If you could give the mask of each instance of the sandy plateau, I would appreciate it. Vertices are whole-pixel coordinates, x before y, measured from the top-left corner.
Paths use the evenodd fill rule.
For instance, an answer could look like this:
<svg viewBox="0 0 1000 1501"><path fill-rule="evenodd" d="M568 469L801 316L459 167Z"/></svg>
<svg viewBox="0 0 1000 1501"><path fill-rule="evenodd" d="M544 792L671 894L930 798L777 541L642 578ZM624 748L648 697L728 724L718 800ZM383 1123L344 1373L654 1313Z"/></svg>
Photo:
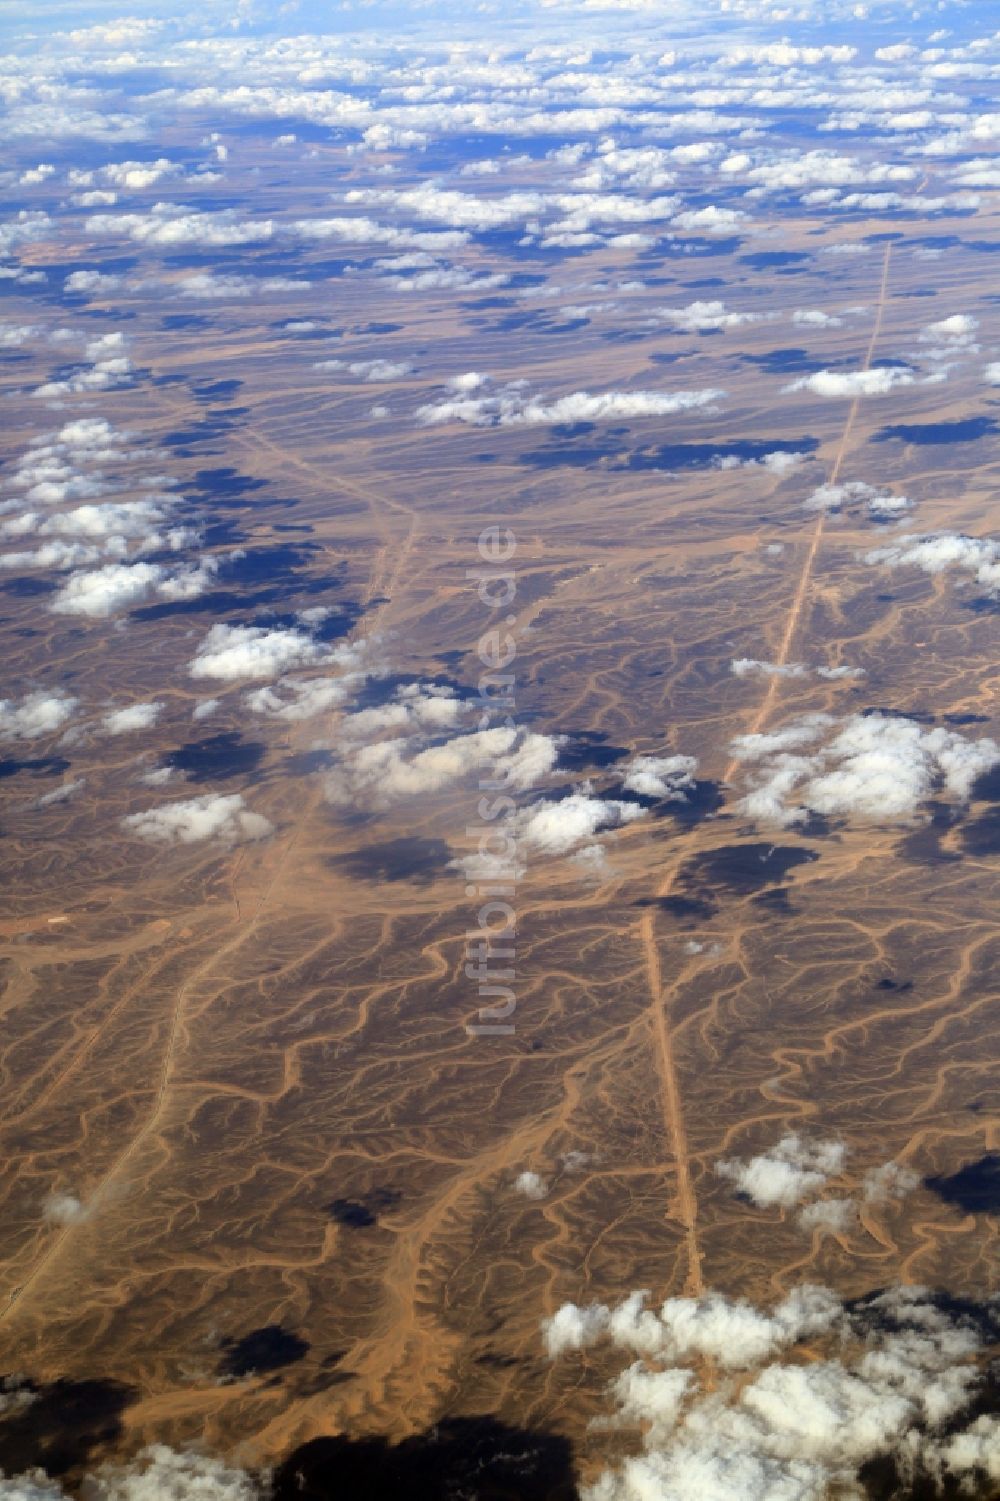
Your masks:
<svg viewBox="0 0 1000 1501"><path fill-rule="evenodd" d="M995 423L974 443L924 440L921 426L990 417L998 403L960 378L853 402L782 391L774 351L807 341L811 367L867 369L916 349L920 326L967 304L990 258L960 249L929 269L887 222L865 221L873 254L807 262L793 297L865 309L836 328L787 331L768 321L709 339L644 323L654 304L688 302L706 265L725 295L770 308L778 279L727 252L657 267L672 283L631 297L632 342L604 338L599 316L562 341L446 291L397 296L389 335L365 332L386 314L386 293L361 279L316 284L351 359L412 357L417 373L375 387L311 368L316 349L275 331L289 304L212 303L211 326L158 336L157 309L138 301L129 334L144 386L101 396L100 415L170 453L170 470L261 569L214 606L133 610L126 628L47 611L37 590L6 588L1 629L8 673L28 686L51 664L82 705L163 700L163 715L143 737L35 741L0 784L7 913L0 930L4 985L0 1037L0 1364L43 1383L98 1381L121 1394L122 1445L199 1440L255 1465L329 1432L407 1437L445 1418L491 1414L513 1427L566 1434L585 1477L607 1462L609 1437L587 1429L615 1363L600 1351L548 1362L538 1328L561 1303L722 1289L766 1305L804 1279L852 1296L902 1280L980 1297L996 1270L998 1209L939 1189L1000 1151L997 1085L996 777L980 779L966 809L939 801L914 824L817 818L776 829L739 810L749 768L730 753L733 736L774 731L801 715L887 709L996 734L995 608L953 577L865 564L890 533L857 511L810 512L802 500L822 483L869 482L918 499L916 530L981 531L1000 465ZM470 852L474 785L392 802L327 800L342 711L295 723L245 714L239 685L194 681L186 666L213 623L323 606L343 616L339 642L368 639L393 682L435 681L475 692L479 635L494 622L470 581L480 531L499 524L516 534L516 717L574 750L555 784L611 796L635 754L697 756L697 790L603 837L602 861L524 849L517 894L515 1031L470 1036L480 1001L464 966L478 905L455 861ZM479 368L487 339L490 369L515 369L536 390L721 387L719 409L591 427L421 427L409 416L453 375ZM768 1150L788 1130L847 1143L838 1194L856 1195L866 1172L892 1159L920 1177L906 1199L867 1203L845 1227L802 1229L794 1213L742 1201L714 1164ZM122 833L120 821L162 797L238 791L275 832L260 843L151 845ZM803 452L789 471L697 464L691 453L751 442ZM7 368L7 405L31 432L69 419L18 393L49 366ZM623 277L632 262L605 249L588 257L588 274ZM819 224L784 225L783 246L815 248ZM809 673L734 676L740 657ZM36 807L63 776L86 779L77 795ZM174 767L163 793L138 781L157 765ZM857 678L818 678L816 664L865 669ZM524 1171L546 1181L537 1199L514 1187ZM193 725L194 705L217 691L213 717ZM53 1194L72 1194L77 1210L45 1214ZM51 265L57 249L35 245L30 264ZM1000 227L981 213L979 239Z"/></svg>

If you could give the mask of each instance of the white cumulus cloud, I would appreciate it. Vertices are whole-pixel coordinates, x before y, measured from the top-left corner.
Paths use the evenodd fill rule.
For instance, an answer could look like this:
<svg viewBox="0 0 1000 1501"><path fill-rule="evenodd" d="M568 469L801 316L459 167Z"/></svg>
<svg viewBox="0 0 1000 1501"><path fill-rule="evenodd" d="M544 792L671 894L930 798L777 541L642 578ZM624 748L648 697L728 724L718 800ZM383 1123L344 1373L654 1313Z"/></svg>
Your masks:
<svg viewBox="0 0 1000 1501"><path fill-rule="evenodd" d="M77 699L61 690L48 691L39 689L28 693L18 702L8 699L0 699L0 739L13 740L24 740L38 738L60 729L72 716L78 705Z"/></svg>
<svg viewBox="0 0 1000 1501"><path fill-rule="evenodd" d="M729 1181L758 1207L792 1207L822 1190L829 1177L839 1174L844 1164L846 1149L842 1143L835 1141L811 1142L794 1133L788 1133L774 1148L745 1160L725 1159L716 1162L715 1171L719 1176Z"/></svg>
<svg viewBox="0 0 1000 1501"><path fill-rule="evenodd" d="M213 626L198 648L197 654L188 665L189 675L197 679L209 678L231 680L277 677L288 670L323 662L331 656L329 648L315 641L307 632L291 627L232 626L220 623Z"/></svg>
<svg viewBox="0 0 1000 1501"><path fill-rule="evenodd" d="M577 791L558 801L544 801L523 812L517 819L518 839L524 846L537 849L544 854L564 855L599 832L618 827L643 815L645 809L639 804L621 800L600 798L583 791Z"/></svg>
<svg viewBox="0 0 1000 1501"><path fill-rule="evenodd" d="M923 802L939 789L959 801L967 800L977 777L1000 761L1000 746L990 738L972 740L944 727L928 728L910 719L877 714L851 716L838 722L823 715L809 715L774 733L736 737L730 748L736 758L753 763L749 791L737 804L739 811L761 822L787 826L804 821L810 812L831 817L892 824L912 824Z"/></svg>
<svg viewBox="0 0 1000 1501"><path fill-rule="evenodd" d="M877 1460L898 1481L898 1494L975 1494L1000 1472L1000 1420L977 1413L975 1401L984 1388L979 1359L984 1340L972 1319L950 1312L923 1287L894 1288L849 1307L827 1288L806 1285L795 1289L769 1312L713 1291L697 1299L671 1298L657 1311L647 1307L645 1293L633 1293L617 1306L564 1304L542 1327L549 1355L555 1358L602 1342L635 1358L608 1387L612 1414L593 1426L637 1430L639 1451L617 1463L583 1491L585 1501L825 1501L834 1496L861 1496L861 1468ZM834 1229L839 1211L831 1211L814 1229ZM710 1381L697 1368L706 1359L712 1362ZM736 1381L725 1374L733 1369L749 1373Z"/></svg>
<svg viewBox="0 0 1000 1501"><path fill-rule="evenodd" d="M108 713L101 719L101 725L105 732L111 735L116 735L144 730L155 725L164 707L162 702L151 701L131 705Z"/></svg>
<svg viewBox="0 0 1000 1501"><path fill-rule="evenodd" d="M273 827L265 817L246 809L241 794L220 795L208 794L202 796L167 804L127 816L121 820L123 829L150 843L187 844L215 839L227 846L263 839L273 832Z"/></svg>
<svg viewBox="0 0 1000 1501"><path fill-rule="evenodd" d="M715 388L668 393L648 391L592 393L581 391L548 401L508 386L495 395L451 399L417 408L416 418L423 426L457 422L480 426L555 425L663 416L709 406L726 394Z"/></svg>
<svg viewBox="0 0 1000 1501"><path fill-rule="evenodd" d="M899 367L879 367L874 369L840 372L825 369L797 380L782 388L786 392L805 390L824 397L839 398L850 398L886 395L899 386L914 384L914 374Z"/></svg>
<svg viewBox="0 0 1000 1501"><path fill-rule="evenodd" d="M665 757L650 755L637 756L627 768L623 783L625 789L640 795L673 800L684 800L686 793L694 784L694 773L698 767L696 758L679 754Z"/></svg>
<svg viewBox="0 0 1000 1501"><path fill-rule="evenodd" d="M864 555L864 561L871 566L879 565L891 568L911 567L934 575L954 569L971 575L975 582L992 594L1000 593L1000 543L988 538L981 539L953 533L938 533L919 535L906 535L891 544L871 550Z"/></svg>
<svg viewBox="0 0 1000 1501"><path fill-rule="evenodd" d="M515 1190L531 1200L542 1200L548 1194L548 1185L545 1179L533 1171L525 1170L518 1175L514 1182Z"/></svg>

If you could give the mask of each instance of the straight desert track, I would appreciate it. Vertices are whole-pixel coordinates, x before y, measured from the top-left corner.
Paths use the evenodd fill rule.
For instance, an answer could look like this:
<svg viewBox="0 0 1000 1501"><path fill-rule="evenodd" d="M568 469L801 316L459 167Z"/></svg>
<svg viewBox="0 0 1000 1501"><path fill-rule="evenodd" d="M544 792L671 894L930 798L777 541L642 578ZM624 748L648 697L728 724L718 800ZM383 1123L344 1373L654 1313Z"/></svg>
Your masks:
<svg viewBox="0 0 1000 1501"><path fill-rule="evenodd" d="M662 1113L668 1141L672 1144L676 1174L676 1211L684 1232L687 1261L686 1291L695 1297L705 1291L697 1229L697 1199L692 1180L683 1105L666 1000L669 993L663 985L655 927L655 907L644 912L638 927L650 998L650 1023L661 1090ZM776 658L776 665L787 665L796 639L825 530L825 513L821 511L813 528ZM886 244L870 340L861 369L868 370L877 348L888 294L891 244ZM829 484L837 483L849 447L861 400L857 396L851 402L828 479ZM748 732L757 734L768 722L777 701L781 678L776 674L769 677L763 698ZM658 897L667 896L690 846L684 841L684 855L676 858L658 886ZM730 781L739 763L731 759L725 773L725 781Z"/></svg>

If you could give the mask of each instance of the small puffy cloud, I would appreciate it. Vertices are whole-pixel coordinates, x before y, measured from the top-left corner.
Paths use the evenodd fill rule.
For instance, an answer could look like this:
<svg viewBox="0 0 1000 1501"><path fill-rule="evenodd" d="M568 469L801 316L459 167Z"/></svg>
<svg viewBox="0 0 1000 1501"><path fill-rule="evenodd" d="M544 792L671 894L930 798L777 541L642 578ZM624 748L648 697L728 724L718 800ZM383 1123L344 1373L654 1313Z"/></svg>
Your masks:
<svg viewBox="0 0 1000 1501"><path fill-rule="evenodd" d="M248 299L265 293L306 291L313 285L308 280L283 277L267 277L259 278L237 275L224 275L205 271L187 274L171 285L178 296L197 300Z"/></svg>
<svg viewBox="0 0 1000 1501"><path fill-rule="evenodd" d="M783 69L804 66L816 67L822 64L840 64L849 62L857 56L857 48L849 45L800 46L784 40L745 46L738 46L725 53L724 62L727 67L749 64L760 67L769 66Z"/></svg>
<svg viewBox="0 0 1000 1501"><path fill-rule="evenodd" d="M73 1193L63 1190L58 1190L49 1194L43 1204L43 1215L48 1222L55 1225L64 1226L78 1222L86 1218L88 1211L83 1202Z"/></svg>
<svg viewBox="0 0 1000 1501"><path fill-rule="evenodd" d="M714 1164L717 1175L730 1182L759 1208L778 1206L788 1209L821 1192L829 1177L840 1174L847 1151L842 1143L834 1141L808 1142L795 1133L789 1133L772 1149L747 1160L723 1159Z"/></svg>
<svg viewBox="0 0 1000 1501"><path fill-rule="evenodd" d="M110 712L101 719L101 727L108 735L117 735L144 730L152 727L157 721L165 705L161 702L151 701L132 705Z"/></svg>
<svg viewBox="0 0 1000 1501"><path fill-rule="evenodd" d="M172 573L162 565L141 562L108 564L98 569L73 573L53 598L50 608L57 613L82 616L94 619L106 618L120 611L137 605L155 592L168 599L192 598L203 592L213 578L217 566L213 560L207 558L201 565Z"/></svg>
<svg viewBox="0 0 1000 1501"><path fill-rule="evenodd" d="M825 369L797 380L782 388L786 392L805 390L822 397L839 398L875 397L888 394L897 387L913 384L915 379L913 373L898 367L879 367L851 372L838 372Z"/></svg>
<svg viewBox="0 0 1000 1501"><path fill-rule="evenodd" d="M342 706L365 679L363 673L347 673L339 677L311 679L302 681L288 680L274 688L267 686L251 691L243 700L251 712L287 722L300 722Z"/></svg>
<svg viewBox="0 0 1000 1501"><path fill-rule="evenodd" d="M958 163L952 175L952 179L956 186L967 188L995 188L1000 185L1000 171L994 159L980 157ZM940 249L936 252L940 255L944 252Z"/></svg>
<svg viewBox="0 0 1000 1501"><path fill-rule="evenodd" d="M0 223L0 256L8 256L20 246L34 242L46 237L52 229L53 221L48 214L35 210L22 210L14 216Z"/></svg>
<svg viewBox="0 0 1000 1501"><path fill-rule="evenodd" d="M211 213L194 211L177 204L158 203L147 213L94 214L86 220L85 227L89 234L125 238L158 248L170 248L182 245L200 245L215 247L240 245L269 240L275 234L272 220L245 221L239 219L231 209Z"/></svg>
<svg viewBox="0 0 1000 1501"><path fill-rule="evenodd" d="M776 450L756 458L741 458L735 455L715 456L711 462L712 468L723 471L751 468L761 468L775 475L782 475L796 468L811 456L801 451Z"/></svg>
<svg viewBox="0 0 1000 1501"><path fill-rule="evenodd" d="M654 146L619 148L611 138L598 144L597 153L573 181L575 187L594 190L620 183L634 189L658 190L672 185L675 178L672 166L685 157ZM700 160L697 151L689 160Z"/></svg>
<svg viewBox="0 0 1000 1501"><path fill-rule="evenodd" d="M118 200L118 195L115 191L103 189L89 189L71 195L70 201L77 207L109 207L115 205Z"/></svg>
<svg viewBox="0 0 1000 1501"><path fill-rule="evenodd" d="M793 723L778 730L737 736L731 743L732 754L742 761L757 761L808 745L813 742L829 727L836 723L832 717L823 713L813 713L802 716Z"/></svg>
<svg viewBox="0 0 1000 1501"><path fill-rule="evenodd" d="M129 189L142 189L153 185L165 177L181 174L183 169L182 165L165 158L161 158L150 162L141 162L132 160L108 164L98 169L98 175L105 181L117 187Z"/></svg>
<svg viewBox="0 0 1000 1501"><path fill-rule="evenodd" d="M607 1340L619 1348L665 1364L709 1358L726 1370L749 1369L805 1337L814 1337L835 1329L841 1317L841 1304L835 1296L822 1287L807 1284L793 1290L769 1315L761 1312L745 1299L730 1299L714 1291L697 1298L669 1297L656 1312L648 1307L646 1292L632 1293L616 1307L564 1305L541 1326L548 1355L553 1357Z"/></svg>
<svg viewBox="0 0 1000 1501"><path fill-rule="evenodd" d="M803 821L811 814L883 824L912 824L923 802L938 791L961 801L968 799L976 778L1000 761L1000 746L990 738L972 740L944 727L927 728L907 718L861 714L836 722L823 715L809 715L777 732L737 737L730 747L736 759L756 763L750 777L751 789L737 804L740 812L763 823L789 826ZM835 733L822 744L816 745L832 728Z"/></svg>
<svg viewBox="0 0 1000 1501"><path fill-rule="evenodd" d="M696 1385L693 1372L685 1369L653 1370L637 1360L619 1375L608 1390L616 1403L616 1421L633 1425L644 1432L647 1443L652 1443L675 1427L681 1416L685 1401Z"/></svg>
<svg viewBox="0 0 1000 1501"><path fill-rule="evenodd" d="M741 228L747 223L748 215L742 210L727 209L711 204L697 210L685 210L675 215L671 222L672 228L703 234L728 234Z"/></svg>
<svg viewBox="0 0 1000 1501"><path fill-rule="evenodd" d="M839 510L848 500L868 500L869 495L878 494L873 485L868 485L862 480L848 480L848 483L819 485L802 502L802 510Z"/></svg>
<svg viewBox="0 0 1000 1501"><path fill-rule="evenodd" d="M865 1201L871 1203L883 1203L901 1199L918 1188L921 1182L920 1175L912 1169L893 1160L865 1172L862 1185L862 1194Z"/></svg>
<svg viewBox="0 0 1000 1501"><path fill-rule="evenodd" d="M145 1450L125 1464L105 1463L84 1475L82 1492L92 1501L192 1501L264 1501L269 1488L252 1473L229 1465L220 1459L191 1451L179 1451L157 1444ZM5 1501L70 1501L70 1495L57 1480L47 1478L40 1469L20 1475L0 1479L0 1491Z"/></svg>
<svg viewBox="0 0 1000 1501"><path fill-rule="evenodd" d="M175 768L168 766L160 766L140 774L138 779L143 785L158 788L166 785L175 778Z"/></svg>
<svg viewBox="0 0 1000 1501"><path fill-rule="evenodd" d="M449 379L447 383L449 389L459 394L466 395L480 388L489 382L489 376L475 371L469 371Z"/></svg>
<svg viewBox="0 0 1000 1501"><path fill-rule="evenodd" d="M173 573L165 570L165 575L159 584L158 591L163 598L169 601L193 600L203 594L214 582L220 566L220 558L207 556ZM240 556L238 551L230 556Z"/></svg>
<svg viewBox="0 0 1000 1501"><path fill-rule="evenodd" d="M1000 1418L983 1413L968 1428L941 1442L932 1453L938 1473L952 1479L956 1477L972 1477L974 1484L981 1477L993 1483L1000 1482Z"/></svg>
<svg viewBox="0 0 1000 1501"><path fill-rule="evenodd" d="M14 521L0 525L0 537L31 536L76 538L98 543L106 550L119 556L125 552L127 543L136 543L141 551L179 548L197 539L197 533L187 528L171 528L164 533L156 529L167 520L173 497L164 496L151 499L95 505L87 504L43 518L36 513L23 513ZM30 494L40 502L67 500L91 490L99 492L104 488L104 480L77 475L66 480L42 482L32 486Z"/></svg>
<svg viewBox="0 0 1000 1501"><path fill-rule="evenodd" d="M1000 385L1000 362L994 362L987 365L984 369L984 378L989 385Z"/></svg>
<svg viewBox="0 0 1000 1501"><path fill-rule="evenodd" d="M821 1200L803 1207L798 1213L798 1224L804 1231L825 1234L843 1235L849 1232L857 1222L858 1213L856 1203L850 1198L832 1198Z"/></svg>
<svg viewBox="0 0 1000 1501"><path fill-rule="evenodd" d="M800 663L781 664L759 659L740 658L731 660L730 669L732 674L739 678L757 676L768 677L801 678L808 675L808 669Z"/></svg>
<svg viewBox="0 0 1000 1501"><path fill-rule="evenodd" d="M455 727L467 705L449 688L440 688L435 685L416 683L398 690L392 702L353 713L341 721L340 734L348 739L371 739L383 732L398 734L426 732L434 733Z"/></svg>
<svg viewBox="0 0 1000 1501"><path fill-rule="evenodd" d="M389 278L390 285L400 292L447 291L487 291L509 284L510 276L505 273L479 273L460 266L442 264L424 252L396 258L394 262L379 262L379 268L393 269L399 272Z"/></svg>
<svg viewBox="0 0 1000 1501"><path fill-rule="evenodd" d="M868 161L827 150L796 151L765 148L754 164L749 152L735 153L721 162L719 169L724 176L739 176L751 184L751 196L758 197L772 193L802 195L806 203L816 201L817 190L822 194L821 202L836 200L839 189L849 186L860 189L910 182L919 175L915 168L881 161Z"/></svg>
<svg viewBox="0 0 1000 1501"><path fill-rule="evenodd" d="M78 705L77 699L59 689L52 691L36 690L27 694L18 702L8 699L0 699L0 739L17 741L37 738L56 732L71 718Z"/></svg>
<svg viewBox="0 0 1000 1501"><path fill-rule="evenodd" d="M946 344L955 347L966 347L972 343L979 325L977 319L969 315L957 314L924 326L919 335L920 342L936 344Z"/></svg>
<svg viewBox="0 0 1000 1501"><path fill-rule="evenodd" d="M838 681L862 678L867 675L866 669L859 667L852 667L848 665L840 665L835 667L829 666L818 666L816 672L818 677L831 681Z"/></svg>
<svg viewBox="0 0 1000 1501"><path fill-rule="evenodd" d="M8 325L0 327L0 348L19 348L38 337L41 331L37 325L23 324L19 325Z"/></svg>
<svg viewBox="0 0 1000 1501"><path fill-rule="evenodd" d="M287 722L300 722L327 712L344 704L361 678L345 675L344 677L299 681L289 680L274 688L267 686L253 690L245 695L244 702L251 712Z"/></svg>
<svg viewBox="0 0 1000 1501"><path fill-rule="evenodd" d="M40 445L34 445L34 449L51 463L65 456L77 462L94 460L102 462L119 461L131 456L127 444L132 434L115 428L107 419L96 417L80 417L67 422L48 440L42 440ZM140 456L145 456L150 451L140 450Z"/></svg>
<svg viewBox="0 0 1000 1501"><path fill-rule="evenodd" d="M809 676L811 669L801 663L781 664L759 659L740 658L732 660L730 667L731 673L738 677L774 677L800 679ZM829 680L853 679L866 676L865 669L846 666L831 667L819 666L815 670L817 676Z"/></svg>
<svg viewBox="0 0 1000 1501"><path fill-rule="evenodd" d="M196 655L188 665L189 675L197 679L209 678L228 680L277 677L289 670L320 663L330 658L330 651L304 631L289 627L278 628L216 624L202 641Z"/></svg>
<svg viewBox="0 0 1000 1501"><path fill-rule="evenodd" d="M694 773L698 767L696 758L684 755L660 756L647 755L636 757L627 768L623 783L625 790L644 796L673 800L684 800L687 792L694 784Z"/></svg>
<svg viewBox="0 0 1000 1501"><path fill-rule="evenodd" d="M366 217L337 216L330 218L294 221L287 227L294 236L309 241L330 239L359 246L378 245L400 250L416 249L434 253L448 252L466 245L470 237L466 230L422 231L383 224Z"/></svg>
<svg viewBox="0 0 1000 1501"><path fill-rule="evenodd" d="M39 185L55 174L56 170L55 166L49 163L40 163L36 167L23 171L17 180L23 185Z"/></svg>
<svg viewBox="0 0 1000 1501"><path fill-rule="evenodd" d="M669 1298L659 1309L666 1336L663 1357L675 1360L709 1357L727 1369L746 1369L805 1336L818 1336L831 1328L839 1311L837 1300L823 1288L807 1284L792 1291L769 1315L763 1315L744 1299L731 1300L712 1292L697 1298ZM613 1315L612 1333L616 1333Z"/></svg>
<svg viewBox="0 0 1000 1501"><path fill-rule="evenodd" d="M131 384L134 373L132 363L127 353L125 337L122 332L110 332L88 342L84 349L88 363L64 378L43 383L30 393L34 398L49 399L98 390L114 389Z"/></svg>
<svg viewBox="0 0 1000 1501"><path fill-rule="evenodd" d="M91 295L97 295L117 290L124 284L124 277L90 269L76 271L67 276L64 282L64 290L69 293Z"/></svg>
<svg viewBox="0 0 1000 1501"><path fill-rule="evenodd" d="M315 363L313 368L322 371L334 371L341 370L368 383L395 382L413 373L413 367L406 362L377 359L365 361L349 361L334 359Z"/></svg>
<svg viewBox="0 0 1000 1501"><path fill-rule="evenodd" d="M74 29L64 34L75 49L112 49L140 47L151 42L164 25L162 20L126 16L111 21Z"/></svg>
<svg viewBox="0 0 1000 1501"><path fill-rule="evenodd" d="M792 315L792 322L796 325L810 327L841 327L843 322L842 318L817 309L795 309Z"/></svg>
<svg viewBox="0 0 1000 1501"><path fill-rule="evenodd" d="M762 320L763 315L758 313L742 313L728 311L724 302L715 300L711 301L695 301L685 307L668 307L657 309L656 316L673 327L683 331L692 332L729 329Z"/></svg>
<svg viewBox="0 0 1000 1501"><path fill-rule="evenodd" d="M444 222L454 229L481 232L523 222L544 208L544 200L540 194L533 192L516 192L486 197L438 186L432 182L423 182L417 186L404 189L357 189L348 191L346 202L373 202L403 211L418 219ZM573 203L572 197L564 202Z"/></svg>
<svg viewBox="0 0 1000 1501"><path fill-rule="evenodd" d="M29 270L23 267L0 264L0 281L8 281L21 284L43 283L48 280L46 272L39 270Z"/></svg>
<svg viewBox="0 0 1000 1501"><path fill-rule="evenodd" d="M639 804L619 800L599 798L581 791L557 801L543 801L524 811L517 819L518 840L524 847L536 849L545 854L559 855L567 853L599 832L618 827L643 815L645 809Z"/></svg>
<svg viewBox="0 0 1000 1501"><path fill-rule="evenodd" d="M85 784L85 778L77 778L63 783L51 791L38 797L33 806L38 809L65 802L72 798Z"/></svg>
<svg viewBox="0 0 1000 1501"><path fill-rule="evenodd" d="M602 880L606 878L610 870L605 847L599 842L582 846L573 851L570 857L572 864L582 871L584 875L597 880Z"/></svg>
<svg viewBox="0 0 1000 1501"><path fill-rule="evenodd" d="M584 1307L569 1303L562 1305L553 1316L543 1322L543 1332L547 1353L554 1358L566 1352L584 1349L596 1343L606 1335L609 1323L610 1311L605 1305L594 1304Z"/></svg>
<svg viewBox="0 0 1000 1501"><path fill-rule="evenodd" d="M13 569L53 567L59 569L95 563L100 560L101 550L96 547L62 541L51 541L32 551L26 551L7 553L0 557L0 567Z"/></svg>
<svg viewBox="0 0 1000 1501"><path fill-rule="evenodd" d="M527 790L552 771L558 756L558 743L550 736L509 727L497 727L458 735L418 750L419 742L404 735L353 748L348 742L341 750L340 762L327 780L327 793L333 802L348 805L360 798L380 806L409 796L432 795L477 776L486 776L512 790Z"/></svg>
<svg viewBox="0 0 1000 1501"><path fill-rule="evenodd" d="M239 794L223 795L207 795L172 803L127 816L121 820L123 829L150 843L187 844L209 840L216 840L227 846L264 839L273 832L273 827L266 818L245 808L243 797Z"/></svg>
<svg viewBox="0 0 1000 1501"><path fill-rule="evenodd" d="M896 519L913 509L914 502L904 495L895 495L861 481L851 481L838 483L826 483L816 488L803 503L803 508L808 511L820 511L839 512L861 508L875 521L882 522Z"/></svg>
<svg viewBox="0 0 1000 1501"><path fill-rule="evenodd" d="M506 387L495 395L452 399L418 408L416 414L417 421L427 426L455 422L479 426L556 425L663 416L709 406L726 394L715 388L669 393L646 391L589 393L582 390L548 402L513 387Z"/></svg>
<svg viewBox="0 0 1000 1501"><path fill-rule="evenodd" d="M514 1182L514 1187L517 1192L532 1200L540 1200L545 1198L548 1192L548 1182L538 1174L529 1170L524 1170L518 1175Z"/></svg>
<svg viewBox="0 0 1000 1501"><path fill-rule="evenodd" d="M926 377L928 382L939 383L947 379L950 371L961 357L978 354L980 347L976 340L978 320L970 315L956 314L925 326L918 335L923 361L931 363L932 373Z"/></svg>
<svg viewBox="0 0 1000 1501"><path fill-rule="evenodd" d="M992 594L1000 594L1000 543L988 538L984 540L950 532L920 535L906 535L889 545L871 550L864 555L864 561L871 566L883 566L895 569L903 567L917 568L931 575L953 570L970 574L976 583Z"/></svg>

